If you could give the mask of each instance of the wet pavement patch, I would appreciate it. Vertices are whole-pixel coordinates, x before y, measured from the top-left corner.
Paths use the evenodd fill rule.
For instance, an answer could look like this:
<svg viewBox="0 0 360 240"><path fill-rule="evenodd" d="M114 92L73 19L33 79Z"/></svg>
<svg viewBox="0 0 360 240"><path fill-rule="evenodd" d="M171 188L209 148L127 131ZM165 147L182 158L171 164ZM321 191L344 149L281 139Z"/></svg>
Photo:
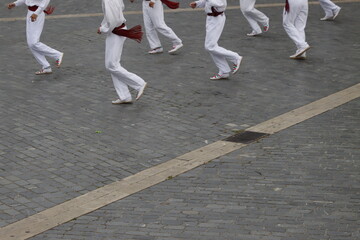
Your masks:
<svg viewBox="0 0 360 240"><path fill-rule="evenodd" d="M265 133L248 131L244 131L229 137L223 140L226 141L238 143L248 144L252 142L256 141L262 138L269 136L269 134Z"/></svg>

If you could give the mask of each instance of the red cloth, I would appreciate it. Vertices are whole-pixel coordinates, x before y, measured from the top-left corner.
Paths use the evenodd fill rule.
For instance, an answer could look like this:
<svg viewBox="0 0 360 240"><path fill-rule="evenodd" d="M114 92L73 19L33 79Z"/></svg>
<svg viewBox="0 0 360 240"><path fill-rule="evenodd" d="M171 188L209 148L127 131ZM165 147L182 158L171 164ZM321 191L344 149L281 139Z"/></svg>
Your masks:
<svg viewBox="0 0 360 240"><path fill-rule="evenodd" d="M51 6L49 6L43 11L48 15L52 14L55 8ZM31 11L35 12L38 8L39 7L35 5L33 6L28 6L28 9Z"/></svg>
<svg viewBox="0 0 360 240"><path fill-rule="evenodd" d="M121 29L126 26L124 25L126 24L122 24L121 26L114 28L115 29L111 32L117 35L129 38L134 40L138 42L139 43L141 42L143 34L141 25L137 25L134 27L130 29Z"/></svg>
<svg viewBox="0 0 360 240"><path fill-rule="evenodd" d="M175 2L168 0L161 0L161 2L165 4L165 5L171 9L177 9L179 6L179 2Z"/></svg>
<svg viewBox="0 0 360 240"><path fill-rule="evenodd" d="M36 6L28 6L28 10L35 12L38 8L38 6L34 5Z"/></svg>
<svg viewBox="0 0 360 240"><path fill-rule="evenodd" d="M208 13L207 15L209 16L213 16L216 17L222 14L223 14L223 12L219 12L213 7L211 7L211 9L212 13Z"/></svg>
<svg viewBox="0 0 360 240"><path fill-rule="evenodd" d="M288 0L286 0L285 5L285 11L288 12L290 11L290 8Z"/></svg>

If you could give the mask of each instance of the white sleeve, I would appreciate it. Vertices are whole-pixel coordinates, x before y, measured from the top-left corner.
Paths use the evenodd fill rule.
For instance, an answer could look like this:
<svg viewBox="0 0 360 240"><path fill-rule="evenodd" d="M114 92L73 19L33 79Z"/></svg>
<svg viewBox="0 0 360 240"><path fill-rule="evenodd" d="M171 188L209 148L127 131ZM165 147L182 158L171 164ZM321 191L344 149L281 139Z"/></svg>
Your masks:
<svg viewBox="0 0 360 240"><path fill-rule="evenodd" d="M25 4L25 0L18 0L13 3L17 6L24 5Z"/></svg>
<svg viewBox="0 0 360 240"><path fill-rule="evenodd" d="M41 4L39 4L38 8L34 13L38 15L46 9L49 4L50 0L45 0L41 1Z"/></svg>
<svg viewBox="0 0 360 240"><path fill-rule="evenodd" d="M206 3L206 0L199 0L194 3L196 3L196 7L199 8L204 8Z"/></svg>
<svg viewBox="0 0 360 240"><path fill-rule="evenodd" d="M227 2L226 4L226 0L208 0L209 4L214 7L225 8L226 8Z"/></svg>
<svg viewBox="0 0 360 240"><path fill-rule="evenodd" d="M105 33L107 33L109 30L109 28L106 17L107 13L106 8L107 3L106 5L105 0L103 0L102 3L102 8L104 15L104 17L101 24L100 28L100 32Z"/></svg>
<svg viewBox="0 0 360 240"><path fill-rule="evenodd" d="M106 21L105 16L101 24L100 28L100 32L103 33L108 33L109 31L109 27Z"/></svg>

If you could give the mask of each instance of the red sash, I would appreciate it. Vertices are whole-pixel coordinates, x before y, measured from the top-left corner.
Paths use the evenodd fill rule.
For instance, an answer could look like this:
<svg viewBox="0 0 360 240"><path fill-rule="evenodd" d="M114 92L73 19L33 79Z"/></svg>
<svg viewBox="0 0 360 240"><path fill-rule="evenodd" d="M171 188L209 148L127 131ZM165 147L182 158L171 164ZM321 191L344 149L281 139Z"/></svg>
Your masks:
<svg viewBox="0 0 360 240"><path fill-rule="evenodd" d="M288 12L290 11L290 7L288 1L289 0L286 0L285 5L285 11Z"/></svg>
<svg viewBox="0 0 360 240"><path fill-rule="evenodd" d="M52 14L55 8L51 6L49 6L43 11L48 15ZM35 5L33 6L28 6L28 10L35 12L38 8L39 7Z"/></svg>
<svg viewBox="0 0 360 240"><path fill-rule="evenodd" d="M175 2L168 0L161 0L161 2L165 4L165 5L171 9L177 9L179 6L179 2Z"/></svg>
<svg viewBox="0 0 360 240"><path fill-rule="evenodd" d="M141 42L143 34L142 30L141 25L137 25L134 27L130 29L121 29L125 27L125 23L124 22L121 26L114 28L115 29L111 32L117 35L129 38L134 40L138 42L139 43Z"/></svg>
<svg viewBox="0 0 360 240"><path fill-rule="evenodd" d="M219 12L213 7L211 7L211 9L212 13L207 13L208 16L212 16L216 17L222 14L223 14L223 12Z"/></svg>

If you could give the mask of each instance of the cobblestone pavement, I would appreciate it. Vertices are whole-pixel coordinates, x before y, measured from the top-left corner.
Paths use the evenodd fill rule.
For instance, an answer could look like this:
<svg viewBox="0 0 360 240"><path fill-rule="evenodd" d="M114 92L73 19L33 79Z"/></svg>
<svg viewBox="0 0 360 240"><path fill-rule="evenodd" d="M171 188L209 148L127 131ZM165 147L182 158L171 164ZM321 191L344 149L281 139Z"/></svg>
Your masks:
<svg viewBox="0 0 360 240"><path fill-rule="evenodd" d="M359 168L360 151L356 149L360 146L359 131L359 113L352 112L360 107L360 101L358 100L265 139L182 175L77 219L31 239L33 240L54 239L133 239L140 240L217 239L238 240L269 239L273 240L288 239L323 239L354 240L360 238L359 225L359 208L360 204L359 187Z"/></svg>
<svg viewBox="0 0 360 240"><path fill-rule="evenodd" d="M360 23L356 14L360 9L360 3L339 3L343 8L335 22L321 22L322 11L318 5L310 5L310 14L306 31L308 42L312 47L306 61L292 61L287 58L296 50L281 26L282 7L260 8L272 19L270 32L255 38L246 37L249 28L239 10L227 10L227 23L219 44L243 55L244 60L239 73L229 80L214 82L207 79L217 70L203 48L205 17L203 12L193 11L166 14L166 22L184 41L184 48L179 55L173 56L166 53L154 56L147 55L148 45L145 38L142 45L127 39L124 50L122 64L148 81L149 87L140 101L127 106L113 106L110 101L116 97L109 74L104 69L104 37L95 34L102 17L47 19L42 41L53 47L65 52L64 64L51 75L38 77L33 74L38 68L26 45L23 21L0 22L1 65L0 94L1 122L0 127L0 228L48 208L212 142L225 138L237 131L264 121L355 84L359 82ZM33 239L291 239L359 239L359 187L359 99L217 160L209 164L44 233ZM57 14L97 13L101 11L100 1L90 0L65 1L53 0ZM0 12L4 18L25 16L25 8L9 11L3 7ZM129 27L143 22L141 14L126 15ZM140 1L133 4L127 3L126 10L141 10ZM163 38L163 46L167 50L172 46ZM237 5L238 1L227 1L231 7ZM184 1L184 7L191 1Z"/></svg>

